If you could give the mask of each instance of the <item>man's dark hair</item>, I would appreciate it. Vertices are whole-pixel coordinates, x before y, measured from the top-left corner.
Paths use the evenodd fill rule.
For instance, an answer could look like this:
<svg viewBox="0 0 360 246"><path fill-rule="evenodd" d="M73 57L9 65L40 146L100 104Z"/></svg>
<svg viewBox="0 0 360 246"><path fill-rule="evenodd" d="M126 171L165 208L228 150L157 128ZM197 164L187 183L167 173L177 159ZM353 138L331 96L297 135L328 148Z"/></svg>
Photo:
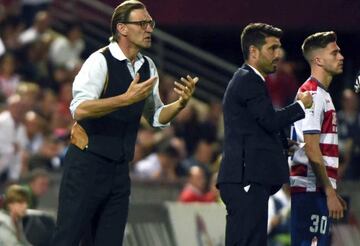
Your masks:
<svg viewBox="0 0 360 246"><path fill-rule="evenodd" d="M141 2L136 0L126 0L115 8L111 20L111 29L112 35L111 40L114 41L118 41L119 37L119 33L117 31L116 27L118 23L126 22L129 21L129 17L131 12L136 9L146 9L145 5Z"/></svg>
<svg viewBox="0 0 360 246"><path fill-rule="evenodd" d="M180 153L178 149L170 142L172 141L167 140L162 143L161 142L157 148L157 153L165 155L169 157L176 158L180 158Z"/></svg>
<svg viewBox="0 0 360 246"><path fill-rule="evenodd" d="M253 45L259 49L264 45L266 41L264 40L268 37L272 37L281 38L283 33L283 31L279 28L263 23L251 23L246 26L241 34L241 46L244 60L248 60L249 56L249 49L251 45Z"/></svg>
<svg viewBox="0 0 360 246"><path fill-rule="evenodd" d="M42 177L50 178L49 172L46 169L42 168L36 168L32 170L31 170L27 177L29 182L31 183L32 182L36 180L37 178Z"/></svg>
<svg viewBox="0 0 360 246"><path fill-rule="evenodd" d="M315 49L325 48L329 43L336 42L337 38L336 33L332 31L327 31L329 32L319 32L311 35L307 37L304 41L302 45L302 51L305 58L309 63L311 59L311 55L312 51L317 50Z"/></svg>

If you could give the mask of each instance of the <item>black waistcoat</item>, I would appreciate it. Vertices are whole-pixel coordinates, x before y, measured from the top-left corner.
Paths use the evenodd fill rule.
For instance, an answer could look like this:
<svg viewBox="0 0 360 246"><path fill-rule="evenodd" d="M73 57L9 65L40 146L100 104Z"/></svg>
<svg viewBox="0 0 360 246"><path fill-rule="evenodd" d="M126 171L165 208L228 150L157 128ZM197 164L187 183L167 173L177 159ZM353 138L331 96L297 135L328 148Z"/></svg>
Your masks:
<svg viewBox="0 0 360 246"><path fill-rule="evenodd" d="M118 161L123 160L130 161L133 157L136 138L141 116L143 111L145 100L136 103L119 109L100 118L86 119L78 122L87 132L89 139L87 151L89 151L107 158ZM127 60L119 61L111 55L109 48L105 48L102 53L106 59L108 71L107 81L104 86L103 92L100 98L106 98L111 97L125 93L133 79L127 66ZM146 58L144 57L145 61L139 71L141 81L147 80L150 76L149 64Z"/></svg>

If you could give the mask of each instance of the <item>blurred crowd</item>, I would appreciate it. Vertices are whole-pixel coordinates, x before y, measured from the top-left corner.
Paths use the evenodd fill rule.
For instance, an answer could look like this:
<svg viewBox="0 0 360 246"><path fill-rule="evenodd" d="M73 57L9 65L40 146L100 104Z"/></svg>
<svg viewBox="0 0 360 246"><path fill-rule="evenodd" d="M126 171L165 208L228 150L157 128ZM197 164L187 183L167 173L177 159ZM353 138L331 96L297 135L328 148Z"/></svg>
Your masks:
<svg viewBox="0 0 360 246"><path fill-rule="evenodd" d="M84 59L83 55L86 45L81 24L75 21L66 23L65 32L59 32L53 28L51 15L48 9L52 1L1 1L0 6L0 189L2 193L9 184L21 183L28 192L30 197L29 208L37 208L38 198L45 194L49 185L52 171L61 173L63 158L68 145L71 127L74 122L68 109L72 98L72 82L80 68ZM181 183L184 188L179 194L178 200L184 202L219 202L219 196L215 186L217 171L220 163L223 134L221 99L205 103L194 99L178 116L168 129L158 131L150 127L143 120L137 139L134 158L131 164L131 175L134 182L143 180L167 183ZM341 108L337 109L338 115L339 146L341 159L339 176L341 180L360 180L360 129L359 96L349 89L345 89L342 94ZM278 71L267 78L267 84L275 106L280 108L292 102L301 83L295 74L296 63L286 60L285 54L280 62ZM175 78L160 71L160 95L165 104L177 99L173 89ZM285 208L287 199L283 199Z"/></svg>

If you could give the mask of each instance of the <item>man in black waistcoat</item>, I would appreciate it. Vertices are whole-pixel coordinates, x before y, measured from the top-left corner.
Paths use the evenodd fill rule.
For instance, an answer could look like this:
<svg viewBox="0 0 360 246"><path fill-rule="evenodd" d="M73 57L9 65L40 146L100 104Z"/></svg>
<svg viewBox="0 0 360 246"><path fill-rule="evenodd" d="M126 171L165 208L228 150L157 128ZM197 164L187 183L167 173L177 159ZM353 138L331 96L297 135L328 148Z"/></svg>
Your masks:
<svg viewBox="0 0 360 246"><path fill-rule="evenodd" d="M166 127L169 123L186 105L193 93L198 78L181 78L181 83L175 82L175 91L179 96L179 100L164 106L159 96L158 87L158 75L156 67L151 59L139 53L140 49L151 47L151 37L155 24L143 3L133 0L128 0L117 6L113 13L111 22L112 40L108 46L93 53L85 62L74 81L73 88L73 98L70 109L76 122L72 130L72 139L65 160L65 167L60 189L57 226L53 239L52 245L73 246L78 245L89 224L92 228L92 240L94 245L99 246L121 245L128 212L130 188L129 169L128 163L133 157L136 138L142 114L153 127Z"/></svg>
<svg viewBox="0 0 360 246"><path fill-rule="evenodd" d="M218 185L221 197L227 208L226 246L262 246L267 245L266 241L268 204L268 198L280 188L282 184L289 181L289 171L286 159L283 153L281 141L278 132L287 125L305 117L304 109L312 105L312 98L309 93L299 94L298 101L275 113L265 85L265 76L275 71L280 56L280 52L282 31L278 28L262 23L254 23L248 25L243 31L241 37L242 48L245 64L235 72L227 87L223 101L225 135L222 161L218 176Z"/></svg>

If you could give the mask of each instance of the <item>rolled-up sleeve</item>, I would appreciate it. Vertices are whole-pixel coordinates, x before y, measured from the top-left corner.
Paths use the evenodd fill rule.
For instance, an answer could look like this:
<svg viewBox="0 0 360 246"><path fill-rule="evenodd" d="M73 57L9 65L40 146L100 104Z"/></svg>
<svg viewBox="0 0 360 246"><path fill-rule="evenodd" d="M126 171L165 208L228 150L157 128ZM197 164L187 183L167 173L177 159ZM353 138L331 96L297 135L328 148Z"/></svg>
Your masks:
<svg viewBox="0 0 360 246"><path fill-rule="evenodd" d="M107 66L105 58L100 52L96 52L91 55L85 62L77 75L74 80L72 90L73 98L70 105L70 110L73 117L74 118L76 108L83 102L87 100L91 100L99 98L103 89L107 73Z"/></svg>
<svg viewBox="0 0 360 246"><path fill-rule="evenodd" d="M153 61L148 57L144 59L148 59L150 68L150 77L154 76L158 78L156 81L155 85L152 92L145 102L145 106L144 108L143 115L150 125L157 128L165 128L170 126L170 123L165 124L161 124L159 121L159 117L162 109L163 109L164 105L162 101L161 100L159 92L159 78L158 74L157 69Z"/></svg>

